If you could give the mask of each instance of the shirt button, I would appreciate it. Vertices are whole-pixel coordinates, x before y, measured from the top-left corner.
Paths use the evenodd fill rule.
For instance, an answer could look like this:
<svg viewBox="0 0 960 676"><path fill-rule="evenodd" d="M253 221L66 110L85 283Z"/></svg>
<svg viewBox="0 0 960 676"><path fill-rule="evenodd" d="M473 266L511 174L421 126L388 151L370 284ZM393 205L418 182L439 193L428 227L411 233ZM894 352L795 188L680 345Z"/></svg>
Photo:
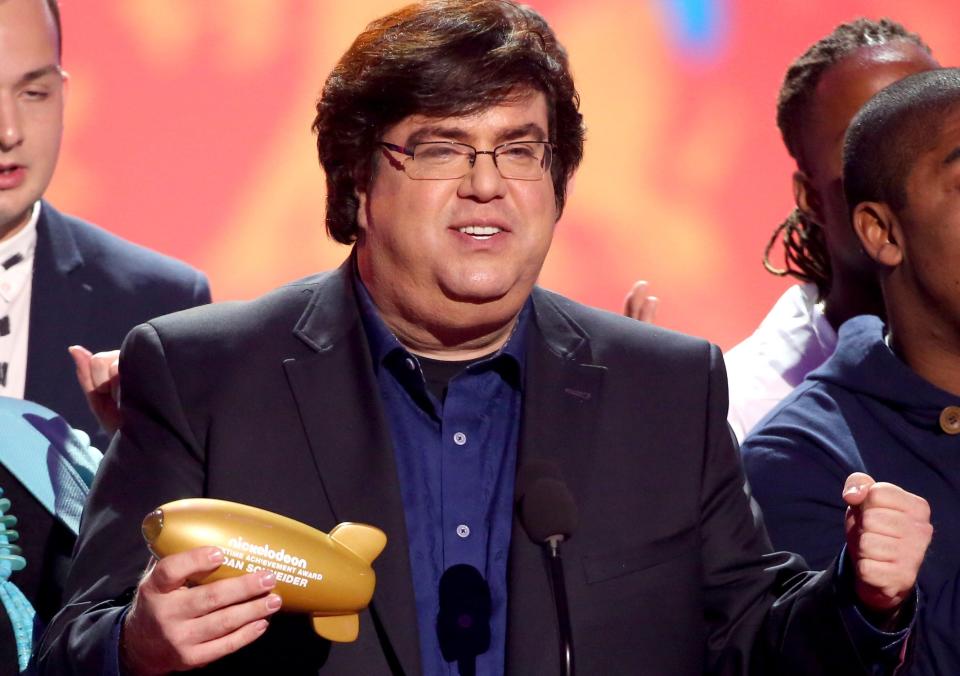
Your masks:
<svg viewBox="0 0 960 676"><path fill-rule="evenodd" d="M940 415L939 422L941 429L946 433L952 435L960 434L960 407L956 406L949 406L944 408Z"/></svg>
<svg viewBox="0 0 960 676"><path fill-rule="evenodd" d="M457 526L456 533L461 538L467 538L470 534L470 530L468 526L463 524Z"/></svg>
<svg viewBox="0 0 960 676"><path fill-rule="evenodd" d="M416 369L416 364L413 359L408 357L405 361L405 363L408 369L412 371Z"/></svg>
<svg viewBox="0 0 960 676"><path fill-rule="evenodd" d="M458 432L453 435L453 440L456 445L461 446L465 445L467 441L467 438L465 434L461 432Z"/></svg>

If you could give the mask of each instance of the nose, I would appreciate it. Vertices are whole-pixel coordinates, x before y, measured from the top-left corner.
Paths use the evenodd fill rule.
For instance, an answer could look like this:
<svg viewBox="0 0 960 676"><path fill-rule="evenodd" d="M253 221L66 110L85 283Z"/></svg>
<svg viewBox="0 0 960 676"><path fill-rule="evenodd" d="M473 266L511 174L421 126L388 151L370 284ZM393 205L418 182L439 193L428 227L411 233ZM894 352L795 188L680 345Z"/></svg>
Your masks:
<svg viewBox="0 0 960 676"><path fill-rule="evenodd" d="M23 140L23 132L19 114L13 95L7 91L0 93L0 150L5 151L9 151L21 144Z"/></svg>
<svg viewBox="0 0 960 676"><path fill-rule="evenodd" d="M506 191L506 181L502 177L495 163L492 151L482 151L477 153L472 169L461 180L458 192L459 197L472 198L481 202L486 202L504 196Z"/></svg>

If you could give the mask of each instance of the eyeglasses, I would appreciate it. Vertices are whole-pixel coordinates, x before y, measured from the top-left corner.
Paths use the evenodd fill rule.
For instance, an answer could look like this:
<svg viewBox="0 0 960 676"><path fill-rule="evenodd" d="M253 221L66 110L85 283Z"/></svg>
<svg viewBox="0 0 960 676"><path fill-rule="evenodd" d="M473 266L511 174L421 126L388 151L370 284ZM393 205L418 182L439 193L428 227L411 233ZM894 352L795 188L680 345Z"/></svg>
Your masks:
<svg viewBox="0 0 960 676"><path fill-rule="evenodd" d="M468 144L446 141L435 141L419 143L410 148L382 141L380 145L407 156L403 162L403 169L409 178L418 180L457 179L466 176L474 166L478 155L490 155L503 179L538 180L551 168L553 144L545 141L517 141L501 144L492 150L480 151Z"/></svg>

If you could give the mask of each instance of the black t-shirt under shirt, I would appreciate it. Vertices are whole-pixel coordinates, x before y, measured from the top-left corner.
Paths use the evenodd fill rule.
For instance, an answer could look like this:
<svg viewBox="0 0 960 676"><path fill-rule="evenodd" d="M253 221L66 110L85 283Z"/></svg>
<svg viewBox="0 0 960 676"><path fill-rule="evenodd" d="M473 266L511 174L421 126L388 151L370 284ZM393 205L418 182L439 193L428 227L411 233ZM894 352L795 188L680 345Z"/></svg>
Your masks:
<svg viewBox="0 0 960 676"><path fill-rule="evenodd" d="M491 356L485 355L474 359L454 361L438 360L417 355L426 383L427 390L442 404L444 400L449 382L469 366Z"/></svg>

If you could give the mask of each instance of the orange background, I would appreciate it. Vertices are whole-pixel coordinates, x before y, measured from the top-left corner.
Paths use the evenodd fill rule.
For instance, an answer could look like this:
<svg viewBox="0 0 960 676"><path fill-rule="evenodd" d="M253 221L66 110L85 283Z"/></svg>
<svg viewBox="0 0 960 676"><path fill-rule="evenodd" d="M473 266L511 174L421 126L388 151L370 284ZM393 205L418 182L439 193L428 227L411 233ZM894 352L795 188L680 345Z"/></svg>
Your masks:
<svg viewBox="0 0 960 676"><path fill-rule="evenodd" d="M956 35L960 20L960 2L951 1L851 0L537 0L530 3L546 16L569 51L588 129L585 157L540 283L589 304L619 311L625 291L636 277L649 279L661 301L659 324L708 337L727 349L750 332L788 283L765 272L759 262L769 234L791 208L791 163L774 124L775 97L787 64L837 23L858 16L891 16L923 35L944 65L960 64ZM71 75L65 143L49 198L60 208L100 224L125 237L183 259L208 272L217 300L252 297L288 280L339 264L348 250L328 240L323 227L324 183L310 129L314 100L334 62L368 21L405 3L384 0L61 0L64 28L64 65Z"/></svg>

